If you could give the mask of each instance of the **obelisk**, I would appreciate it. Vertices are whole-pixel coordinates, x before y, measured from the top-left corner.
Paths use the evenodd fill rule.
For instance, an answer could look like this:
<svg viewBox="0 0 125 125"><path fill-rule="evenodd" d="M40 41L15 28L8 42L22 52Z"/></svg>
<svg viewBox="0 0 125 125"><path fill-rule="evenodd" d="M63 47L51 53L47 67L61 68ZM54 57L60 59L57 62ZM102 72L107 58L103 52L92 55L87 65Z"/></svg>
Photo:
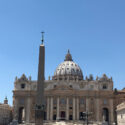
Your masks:
<svg viewBox="0 0 125 125"><path fill-rule="evenodd" d="M44 38L43 36L44 32L42 32L42 40L41 38L42 43L39 48L39 57L38 72L38 78L37 85L36 100L35 115L35 124L38 125L43 125L44 111L44 75L45 59L45 49L44 45L43 41L44 43Z"/></svg>

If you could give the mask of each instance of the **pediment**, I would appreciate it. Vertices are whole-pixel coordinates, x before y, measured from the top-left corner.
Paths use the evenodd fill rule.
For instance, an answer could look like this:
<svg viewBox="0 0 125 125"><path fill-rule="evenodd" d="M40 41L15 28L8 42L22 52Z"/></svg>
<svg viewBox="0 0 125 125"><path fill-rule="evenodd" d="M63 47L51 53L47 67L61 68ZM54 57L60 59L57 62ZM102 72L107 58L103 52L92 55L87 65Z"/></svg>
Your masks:
<svg viewBox="0 0 125 125"><path fill-rule="evenodd" d="M28 79L24 73L19 80L18 78L18 82L28 82Z"/></svg>

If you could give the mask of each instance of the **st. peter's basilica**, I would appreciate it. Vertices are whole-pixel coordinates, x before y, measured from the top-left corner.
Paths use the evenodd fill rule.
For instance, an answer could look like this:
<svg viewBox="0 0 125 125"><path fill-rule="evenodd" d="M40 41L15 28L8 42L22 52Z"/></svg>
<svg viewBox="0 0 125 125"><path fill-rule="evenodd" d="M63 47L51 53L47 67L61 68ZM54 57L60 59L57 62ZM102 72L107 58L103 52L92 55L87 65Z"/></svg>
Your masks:
<svg viewBox="0 0 125 125"><path fill-rule="evenodd" d="M105 121L111 124L112 124L117 121L116 120L116 106L125 100L125 90L118 90L113 88L113 80L104 74L100 77L97 76L95 80L91 74L88 78L83 76L84 73L78 64L73 60L69 50L68 51L63 62L57 67L51 80L50 76L49 79L45 81L45 90L44 94L45 100L45 107L44 118L45 122L50 121L64 120L67 121L77 121L84 120L83 112L87 112L90 113L89 117L89 121L98 122L96 123ZM31 77L27 78L24 74L19 78L16 77L14 84L13 97L13 98L14 119L17 119L19 123L25 122L28 123L34 123L35 121L35 101L37 85L37 81L32 80Z"/></svg>

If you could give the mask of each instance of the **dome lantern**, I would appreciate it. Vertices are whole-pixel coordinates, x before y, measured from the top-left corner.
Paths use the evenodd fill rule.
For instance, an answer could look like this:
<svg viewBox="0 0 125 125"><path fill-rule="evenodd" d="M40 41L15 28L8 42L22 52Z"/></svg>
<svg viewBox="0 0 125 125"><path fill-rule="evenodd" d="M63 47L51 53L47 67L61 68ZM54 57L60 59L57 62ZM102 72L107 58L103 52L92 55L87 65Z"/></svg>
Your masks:
<svg viewBox="0 0 125 125"><path fill-rule="evenodd" d="M71 56L70 52L68 48L68 53L66 54L64 62L65 61L73 61L72 58L72 54Z"/></svg>

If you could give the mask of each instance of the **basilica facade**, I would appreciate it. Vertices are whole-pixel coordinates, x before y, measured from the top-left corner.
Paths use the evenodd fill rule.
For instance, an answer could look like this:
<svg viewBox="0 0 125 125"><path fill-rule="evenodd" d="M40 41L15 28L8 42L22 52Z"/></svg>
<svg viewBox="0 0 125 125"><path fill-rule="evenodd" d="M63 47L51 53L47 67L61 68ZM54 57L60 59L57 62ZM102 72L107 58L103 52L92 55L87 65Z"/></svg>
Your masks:
<svg viewBox="0 0 125 125"><path fill-rule="evenodd" d="M125 97L125 91L123 90L118 90L113 88L113 82L112 78L108 78L104 73L101 78L97 76L95 80L91 74L89 77L84 77L83 74L82 69L73 61L72 56L68 50L64 60L56 69L53 76L47 80L45 80L44 104L45 104L44 114L44 118L45 122L48 121L56 121L61 120L72 121L76 121L85 120L84 113L88 113L89 115L88 120L92 122L94 122L101 123L105 121L106 122L112 124L116 122L116 106L123 101L124 101ZM32 80L31 77L27 78L24 74L19 78L16 77L14 84L13 97L13 109L14 119L18 120L19 123L25 122L28 123L34 123L35 121L35 101L37 85L37 81Z"/></svg>

